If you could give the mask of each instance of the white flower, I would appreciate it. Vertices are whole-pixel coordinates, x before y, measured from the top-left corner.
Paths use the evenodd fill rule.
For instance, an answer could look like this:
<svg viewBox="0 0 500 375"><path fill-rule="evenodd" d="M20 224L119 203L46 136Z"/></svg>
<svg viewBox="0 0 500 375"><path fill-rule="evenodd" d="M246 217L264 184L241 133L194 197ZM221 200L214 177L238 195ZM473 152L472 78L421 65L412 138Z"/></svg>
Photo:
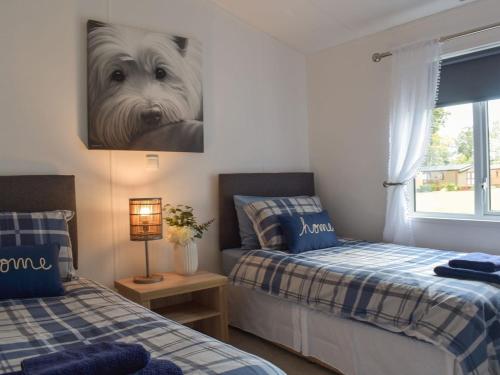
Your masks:
<svg viewBox="0 0 500 375"><path fill-rule="evenodd" d="M167 233L166 237L168 241L172 242L172 243L184 246L188 244L189 242L193 241L195 234L193 230L189 227L169 226L167 228Z"/></svg>

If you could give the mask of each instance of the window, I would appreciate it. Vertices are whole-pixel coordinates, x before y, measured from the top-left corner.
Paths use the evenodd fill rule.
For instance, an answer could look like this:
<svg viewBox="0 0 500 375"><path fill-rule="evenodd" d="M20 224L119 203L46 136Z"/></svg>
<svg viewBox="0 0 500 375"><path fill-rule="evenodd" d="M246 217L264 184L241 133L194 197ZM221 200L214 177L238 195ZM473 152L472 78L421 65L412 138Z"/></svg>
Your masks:
<svg viewBox="0 0 500 375"><path fill-rule="evenodd" d="M494 100L486 102L487 112L488 137L489 155L489 174L488 179L489 185L488 196L489 210L494 212L500 215L500 179L499 175L500 165L500 100Z"/></svg>
<svg viewBox="0 0 500 375"><path fill-rule="evenodd" d="M488 215L500 215L500 99L481 102L463 104L438 108L434 109L430 144L423 167L415 180L415 195L414 203L415 212L428 213L483 216ZM439 172L443 179L436 179Z"/></svg>
<svg viewBox="0 0 500 375"><path fill-rule="evenodd" d="M464 214L474 214L474 174L473 170L474 154L473 130L474 120L472 103L435 109L433 113L433 119L431 131L431 141L421 173L417 175L415 186L415 211L420 212L430 212ZM439 175L443 178L427 178L429 174Z"/></svg>
<svg viewBox="0 0 500 375"><path fill-rule="evenodd" d="M417 174L414 183L414 211L429 216L437 215L446 217L451 216L482 218L496 216L500 217L500 71L500 46L443 60L441 70L439 94L435 110L433 111L430 144L421 172Z"/></svg>

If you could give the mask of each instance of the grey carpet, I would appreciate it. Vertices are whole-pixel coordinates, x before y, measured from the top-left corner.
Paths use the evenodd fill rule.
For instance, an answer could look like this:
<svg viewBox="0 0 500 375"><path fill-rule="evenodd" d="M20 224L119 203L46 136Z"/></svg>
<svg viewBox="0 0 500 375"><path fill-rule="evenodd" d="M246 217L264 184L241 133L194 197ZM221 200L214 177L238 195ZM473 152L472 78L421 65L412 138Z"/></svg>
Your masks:
<svg viewBox="0 0 500 375"><path fill-rule="evenodd" d="M307 360L258 337L234 328L230 327L229 333L230 335L230 344L245 351L256 355L265 359L279 367L289 375L340 375Z"/></svg>

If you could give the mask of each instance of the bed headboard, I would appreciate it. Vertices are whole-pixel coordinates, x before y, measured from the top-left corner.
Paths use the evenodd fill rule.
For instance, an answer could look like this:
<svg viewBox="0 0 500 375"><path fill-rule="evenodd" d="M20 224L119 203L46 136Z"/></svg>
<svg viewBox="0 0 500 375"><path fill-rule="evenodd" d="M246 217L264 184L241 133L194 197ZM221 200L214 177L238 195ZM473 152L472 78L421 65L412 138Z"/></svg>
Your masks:
<svg viewBox="0 0 500 375"><path fill-rule="evenodd" d="M75 215L68 224L72 245L73 259L74 267L78 269L78 249L75 183L74 176L56 175L22 175L20 176L0 176L0 211L26 212L47 211L63 209L75 212Z"/></svg>
<svg viewBox="0 0 500 375"><path fill-rule="evenodd" d="M315 193L313 173L241 173L237 174L219 174L219 245L221 250L240 247L241 243L237 218L233 198L234 195L266 196L287 196L314 195Z"/></svg>

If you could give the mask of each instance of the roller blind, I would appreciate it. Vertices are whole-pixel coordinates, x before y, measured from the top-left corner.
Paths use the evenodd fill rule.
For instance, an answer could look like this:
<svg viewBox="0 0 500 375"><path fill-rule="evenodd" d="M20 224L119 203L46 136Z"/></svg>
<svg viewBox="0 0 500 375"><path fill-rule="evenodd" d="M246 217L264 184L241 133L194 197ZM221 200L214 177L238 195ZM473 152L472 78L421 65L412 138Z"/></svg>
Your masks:
<svg viewBox="0 0 500 375"><path fill-rule="evenodd" d="M464 103L476 102L500 98L500 47L498 47L443 60L442 63L439 93L436 106L440 107Z"/></svg>

